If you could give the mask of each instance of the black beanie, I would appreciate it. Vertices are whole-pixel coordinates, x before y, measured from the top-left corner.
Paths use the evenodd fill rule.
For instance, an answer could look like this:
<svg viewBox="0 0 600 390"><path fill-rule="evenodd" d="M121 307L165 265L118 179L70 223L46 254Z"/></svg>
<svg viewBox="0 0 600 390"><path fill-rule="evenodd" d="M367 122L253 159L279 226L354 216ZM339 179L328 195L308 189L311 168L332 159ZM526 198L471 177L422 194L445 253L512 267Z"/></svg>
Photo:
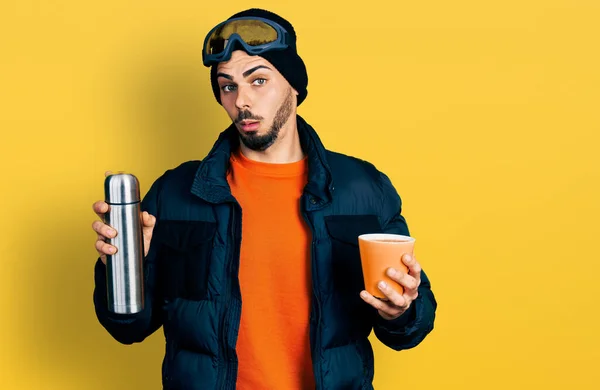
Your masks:
<svg viewBox="0 0 600 390"><path fill-rule="evenodd" d="M270 62L282 75L298 93L297 102L298 107L303 102L307 95L308 76L306 68L304 63L297 53L296 48L296 34L292 25L286 20L280 16L272 12L265 10L256 8L252 8L238 13L231 16L228 20L233 18L251 16L259 17L270 20L282 26L292 38L292 42L290 46L283 50L276 50L264 52L260 56ZM217 101L221 105L220 96L220 90L217 81L217 63L211 67L210 77L214 95Z"/></svg>

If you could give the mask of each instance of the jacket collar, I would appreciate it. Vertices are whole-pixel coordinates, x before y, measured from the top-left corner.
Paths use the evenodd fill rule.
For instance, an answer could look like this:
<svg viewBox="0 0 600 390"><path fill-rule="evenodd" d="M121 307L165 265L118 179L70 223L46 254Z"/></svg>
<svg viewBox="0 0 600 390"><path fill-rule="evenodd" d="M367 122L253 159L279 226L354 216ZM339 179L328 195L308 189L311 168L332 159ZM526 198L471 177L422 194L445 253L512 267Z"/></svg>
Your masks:
<svg viewBox="0 0 600 390"><path fill-rule="evenodd" d="M192 185L191 192L205 201L216 204L235 201L226 178L228 171L231 152L239 146L239 136L233 124L222 132L206 157L199 165ZM304 191L308 196L304 198L304 206L309 211L320 209L332 201L333 184L331 171L326 158L326 150L316 132L301 116L297 115L297 125L301 146L308 158L308 182Z"/></svg>

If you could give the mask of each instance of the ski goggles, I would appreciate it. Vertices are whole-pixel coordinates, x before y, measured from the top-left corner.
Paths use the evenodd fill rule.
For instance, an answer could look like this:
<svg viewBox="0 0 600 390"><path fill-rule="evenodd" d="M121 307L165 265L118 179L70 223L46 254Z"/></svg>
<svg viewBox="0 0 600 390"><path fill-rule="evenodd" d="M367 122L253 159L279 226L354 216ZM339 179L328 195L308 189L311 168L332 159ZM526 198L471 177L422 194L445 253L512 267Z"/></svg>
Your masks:
<svg viewBox="0 0 600 390"><path fill-rule="evenodd" d="M277 50L282 50L292 45L292 38L288 32L280 25L270 20L258 17L239 17L222 22L213 28L207 35L205 39L202 52L204 65L208 67L217 63L229 60L237 42L249 55L258 55L266 51Z"/></svg>

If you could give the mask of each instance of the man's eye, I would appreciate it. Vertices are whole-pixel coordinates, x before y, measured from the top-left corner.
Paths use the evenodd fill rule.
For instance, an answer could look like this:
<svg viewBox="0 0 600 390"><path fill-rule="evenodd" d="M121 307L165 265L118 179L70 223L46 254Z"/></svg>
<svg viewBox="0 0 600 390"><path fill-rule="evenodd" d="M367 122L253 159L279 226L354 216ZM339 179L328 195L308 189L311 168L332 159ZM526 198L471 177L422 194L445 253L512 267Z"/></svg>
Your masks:
<svg viewBox="0 0 600 390"><path fill-rule="evenodd" d="M226 85L221 88L224 92L231 92L235 90L235 86L233 85Z"/></svg>
<svg viewBox="0 0 600 390"><path fill-rule="evenodd" d="M254 81L254 84L259 85L263 85L265 84L267 80L263 78L259 78Z"/></svg>

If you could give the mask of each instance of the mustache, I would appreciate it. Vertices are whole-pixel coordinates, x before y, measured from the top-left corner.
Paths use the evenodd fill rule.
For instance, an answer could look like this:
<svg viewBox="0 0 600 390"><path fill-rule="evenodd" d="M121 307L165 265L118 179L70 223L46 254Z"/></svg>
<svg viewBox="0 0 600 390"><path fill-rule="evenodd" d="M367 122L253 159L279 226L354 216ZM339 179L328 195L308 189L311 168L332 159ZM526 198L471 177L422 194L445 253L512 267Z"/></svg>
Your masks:
<svg viewBox="0 0 600 390"><path fill-rule="evenodd" d="M247 111L240 111L238 114L237 118L235 119L235 123L238 124L242 121L245 120L261 120L264 118L263 117L255 115L254 115L249 111L245 110Z"/></svg>

